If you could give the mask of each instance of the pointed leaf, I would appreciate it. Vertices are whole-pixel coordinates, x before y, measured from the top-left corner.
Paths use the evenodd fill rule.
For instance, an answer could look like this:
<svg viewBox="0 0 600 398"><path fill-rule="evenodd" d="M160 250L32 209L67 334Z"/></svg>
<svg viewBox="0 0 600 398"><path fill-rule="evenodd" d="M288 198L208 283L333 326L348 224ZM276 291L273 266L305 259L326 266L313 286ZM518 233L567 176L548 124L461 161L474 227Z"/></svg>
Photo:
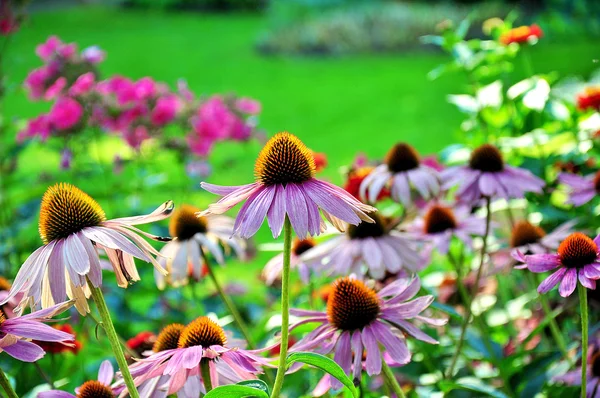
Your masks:
<svg viewBox="0 0 600 398"><path fill-rule="evenodd" d="M294 352L287 356L287 365L288 367L294 363L298 362L310 365L319 368L338 380L351 391L353 397L358 398L359 396L357 391L352 381L338 364L329 358L319 354L307 352Z"/></svg>

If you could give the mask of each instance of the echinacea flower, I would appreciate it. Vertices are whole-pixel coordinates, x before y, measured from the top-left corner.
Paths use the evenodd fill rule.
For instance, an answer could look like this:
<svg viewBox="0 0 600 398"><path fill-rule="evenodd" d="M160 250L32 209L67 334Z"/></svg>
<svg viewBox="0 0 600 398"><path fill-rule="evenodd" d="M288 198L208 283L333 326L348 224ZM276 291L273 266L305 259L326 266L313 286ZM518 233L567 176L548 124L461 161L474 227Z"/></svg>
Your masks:
<svg viewBox="0 0 600 398"><path fill-rule="evenodd" d="M406 343L406 335L436 345L437 341L412 324L409 320L416 320L436 326L443 325L447 321L425 317L421 314L433 301L433 296L424 296L411 300L420 289L419 279L399 279L378 292L371 289L362 282L350 277L346 277L337 280L327 302L327 312L291 309L290 314L304 318L291 326L290 330L307 323L321 323L318 327L304 337L292 347L291 351L313 351L324 355L334 352L334 359L348 375L352 369L354 380L360 380L362 368L363 351L366 351L366 371L369 376L380 374L382 365L382 355L389 355L394 362L400 365L408 363L412 359Z"/></svg>
<svg viewBox="0 0 600 398"><path fill-rule="evenodd" d="M48 188L42 199L39 222L39 232L44 245L31 254L21 267L7 296L0 304L4 304L19 293L23 292L22 308L28 304L32 306L46 308L63 301L68 297L75 300L75 306L83 316L90 310L86 299L91 295L86 279L95 287L102 286L102 275L98 249L104 250L113 267L119 286L125 288L131 283L140 280L133 257L153 263L158 269L163 269L153 256L160 254L138 234L160 241L167 240L138 230L135 225L148 223L164 219L169 216L173 209L173 201L166 202L150 214L146 215L107 220L104 212L98 203L87 194L71 184L60 183Z"/></svg>
<svg viewBox="0 0 600 398"><path fill-rule="evenodd" d="M206 254L210 253L218 263L224 264L224 256L221 245L227 249L231 248L240 259L245 260L247 256L248 243L243 239L236 237L232 237L233 232L234 220L225 216L196 216L200 209L184 203L175 210L170 220L169 230L170 234L174 239L163 247L160 252L162 256L158 261L169 273L165 276L155 270L155 277L157 285L160 289L164 289L166 283L177 287L188 282L188 274L192 274L197 280L201 279L202 273L203 256L202 251Z"/></svg>
<svg viewBox="0 0 600 398"><path fill-rule="evenodd" d="M598 247L600 240L600 235L593 240L581 232L575 232L568 236L559 246L556 254L536 254L526 255L519 251L515 251L514 258L524 264L515 268L522 269L526 268L535 273L541 273L559 268L538 286L538 293L546 293L560 282L559 293L562 297L568 297L575 291L578 279L583 287L594 290L596 286L596 280L600 278L600 255Z"/></svg>
<svg viewBox="0 0 600 398"><path fill-rule="evenodd" d="M600 171L597 172L586 176L581 176L569 173L561 173L558 177L559 181L564 184L569 188L569 197L567 201L575 206L580 206L592 200L600 191Z"/></svg>
<svg viewBox="0 0 600 398"><path fill-rule="evenodd" d="M329 275L347 275L353 273L360 275L368 275L375 279L382 279L387 272L395 274L403 270L411 274L417 272L426 265L425 260L418 254L416 246L417 240L409 234L389 229L389 221L377 213L370 213L373 223L362 223L356 226L349 226L344 233L318 245L303 257L304 261L312 267Z"/></svg>
<svg viewBox="0 0 600 398"><path fill-rule="evenodd" d="M357 199L360 200L360 188L365 178L373 171L375 167L371 166L361 166L359 167L353 168L348 172L346 181L344 185L344 189ZM390 193L388 188L384 187L375 199L375 203L376 202L386 199L390 197Z"/></svg>
<svg viewBox="0 0 600 398"><path fill-rule="evenodd" d="M59 325L52 325L53 328L73 336L73 342L68 345L63 344L60 342L47 342L43 341L33 340L33 342L39 346L47 353L55 354L59 354L69 352L76 354L81 350L82 346L81 341L77 340L77 336L73 328L70 324L61 324Z"/></svg>
<svg viewBox="0 0 600 398"><path fill-rule="evenodd" d="M16 296L9 298L7 302L0 306L0 309L4 314L6 318L12 318L16 316L15 311L19 304L22 298L21 294L16 295ZM12 284L5 278L0 276L0 302L4 302L4 300L8 297Z"/></svg>
<svg viewBox="0 0 600 398"><path fill-rule="evenodd" d="M4 351L15 359L26 362L35 362L45 355L44 349L32 342L27 340L32 339L38 341L68 344L74 340L74 336L44 324L44 322L49 322L54 316L63 312L67 309L72 306L73 302L64 302L45 309L33 312L29 314L7 319L2 311L0 311L0 352Z"/></svg>
<svg viewBox="0 0 600 398"><path fill-rule="evenodd" d="M589 86L584 88L582 92L578 93L576 96L576 100L578 109L583 110L592 109L596 110L600 110L600 85L596 86Z"/></svg>
<svg viewBox="0 0 600 398"><path fill-rule="evenodd" d="M600 340L596 340L589 345L587 359L586 357L587 365L586 369L587 373L587 378L586 398L600 398ZM564 375L553 377L552 381L564 383L565 385L580 386L582 381L582 372L581 365L574 370L566 373Z"/></svg>
<svg viewBox="0 0 600 398"><path fill-rule="evenodd" d="M388 187L393 200L407 206L412 203L411 192L413 189L417 191L421 198L428 199L437 195L440 190L440 183L438 173L435 169L425 165L420 161L419 155L413 147L405 143L398 143L392 147L386 156L385 163L375 168L362 182L360 188L360 196L367 199L372 203L376 201L384 187Z"/></svg>
<svg viewBox="0 0 600 398"><path fill-rule="evenodd" d="M456 193L460 201L470 204L475 204L483 197L488 197L494 199L501 199L522 198L526 192L541 193L545 182L527 170L506 165L499 149L490 144L485 144L472 151L468 165L451 167L441 172L441 177L444 189L448 189L456 185L460 186Z"/></svg>
<svg viewBox="0 0 600 398"><path fill-rule="evenodd" d="M425 211L424 216L416 218L407 230L412 233L416 238L432 242L433 244L441 254L447 254L452 237L456 237L460 240L469 248L472 244L471 235L483 236L485 232L485 221L479 217L472 215L467 207L463 206L455 207L446 206L438 203L434 203Z"/></svg>
<svg viewBox="0 0 600 398"><path fill-rule="evenodd" d="M318 235L323 231L325 226L319 213L319 208L330 222L339 229L343 228L342 220L353 225L358 225L361 221L372 222L367 214L375 209L358 201L343 189L324 181L314 178L315 168L314 159L309 149L294 135L285 132L277 134L268 141L260 153L255 165L256 183L230 187L209 184L202 181L201 186L210 192L223 196L217 203L209 205L208 209L200 213L201 216L224 213L242 201L247 200L238 213L234 227L234 233L244 238L249 238L257 232L266 216L274 238L278 237L283 229L284 221L288 217L295 232L301 239L309 235Z"/></svg>
<svg viewBox="0 0 600 398"><path fill-rule="evenodd" d="M509 30L501 34L499 39L502 44L507 45L513 43L534 43L543 36L543 31L537 24L533 24L529 26L522 26L515 28Z"/></svg>
<svg viewBox="0 0 600 398"><path fill-rule="evenodd" d="M193 321L186 326L180 325L171 325L169 329L164 329L158 337L153 349L154 353L130 366L130 370L136 386L143 386L150 388L146 383L152 380L156 389L159 381L168 395L174 394L181 390L189 379L197 381L201 376L200 363L208 363L212 387L227 383L234 383L244 380L255 379L257 374L263 373L262 366L271 366L268 360L257 355L257 351L250 351L237 347L229 347L227 337L224 330L217 323L206 316L202 316Z"/></svg>
<svg viewBox="0 0 600 398"><path fill-rule="evenodd" d="M98 373L98 379L87 381L75 390L76 395L59 390L55 390L45 391L38 394L38 398L112 398L116 396L111 384L115 375L113 367L110 361L104 360L101 364Z"/></svg>
<svg viewBox="0 0 600 398"><path fill-rule="evenodd" d="M310 270L307 264L304 263L303 258L303 254L315 247L316 243L313 239L307 238L309 239L295 239L292 245L290 257L290 268L298 270L301 279L303 283L308 284L310 277ZM270 286L280 279L283 271L283 253L280 253L267 262L263 270L261 275L266 284Z"/></svg>
<svg viewBox="0 0 600 398"><path fill-rule="evenodd" d="M141 358L143 353L152 349L157 339L157 337L153 332L149 331L144 331L139 333L135 336L127 340L126 344L127 348L135 353L137 358ZM128 360L132 361L134 359L129 357L128 356Z"/></svg>

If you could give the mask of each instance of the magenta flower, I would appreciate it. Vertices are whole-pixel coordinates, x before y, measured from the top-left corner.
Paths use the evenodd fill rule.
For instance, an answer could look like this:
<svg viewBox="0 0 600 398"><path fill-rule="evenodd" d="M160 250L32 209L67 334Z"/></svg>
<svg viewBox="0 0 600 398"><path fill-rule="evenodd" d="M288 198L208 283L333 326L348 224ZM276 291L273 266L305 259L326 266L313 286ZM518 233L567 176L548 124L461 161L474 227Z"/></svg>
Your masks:
<svg viewBox="0 0 600 398"><path fill-rule="evenodd" d="M247 239L255 234L267 217L274 238L281 234L286 214L299 238L305 238L308 234L317 235L325 228L319 212L319 207L327 219L340 229L345 229L341 220L353 225L358 225L361 221L374 222L367 214L375 209L358 201L343 189L326 182L314 178L315 168L314 159L309 149L296 137L285 132L277 134L269 140L260 153L255 165L256 182L248 185L228 187L215 185L202 182L201 186L210 192L223 196L218 202L211 205L199 215L222 214L241 202L247 200L239 211L234 227L234 233Z"/></svg>
<svg viewBox="0 0 600 398"><path fill-rule="evenodd" d="M27 340L32 339L37 341L67 343L74 341L74 336L44 324L56 315L61 313L72 306L73 302L65 302L25 315L7 319L0 310L0 352L5 352L16 359L26 362L34 362L42 358L45 354L44 350L33 342Z"/></svg>
<svg viewBox="0 0 600 398"><path fill-rule="evenodd" d="M417 240L410 234L394 230L390 230L389 221L376 213L371 213L370 217L375 221L371 223L362 223L356 226L349 226L345 233L318 245L303 256L303 260L312 268L329 275L348 275L352 273L360 275L367 275L378 280L385 278L386 272L396 274L402 271L412 274L422 269L427 265L426 260L418 254L416 246Z"/></svg>
<svg viewBox="0 0 600 398"><path fill-rule="evenodd" d="M483 236L485 232L485 221L479 217L472 215L469 208L463 206L454 208L436 203L431 204L422 217L417 217L408 229L418 239L431 241L438 252L444 255L448 253L449 248L452 237L456 237L460 240L468 247L472 246L471 235Z"/></svg>
<svg viewBox="0 0 600 398"><path fill-rule="evenodd" d="M140 280L134 261L134 257L153 264L162 271L162 266L152 256L160 254L138 234L157 240L166 240L141 231L134 226L168 218L173 209L173 203L168 201L151 213L147 215L106 220L105 213L96 201L73 185L61 183L48 188L42 199L39 224L39 231L44 245L31 254L21 267L7 296L0 304L4 304L22 291L24 297L20 305L46 308L56 303L63 302L68 297L75 300L75 306L83 316L89 311L87 299L90 295L87 279L96 287L102 286L102 275L98 249L104 250L115 272L118 285L125 288L131 283Z"/></svg>
<svg viewBox="0 0 600 398"><path fill-rule="evenodd" d="M83 115L83 106L77 101L69 97L62 97L57 100L51 109L49 115L50 122L52 126L59 130L67 130L77 125L80 121Z"/></svg>
<svg viewBox="0 0 600 398"><path fill-rule="evenodd" d="M360 188L360 197L368 199L369 202L374 203L377 199L384 188L389 188L393 200L407 206L412 203L411 194L412 188L416 189L421 198L428 199L435 196L439 193L440 187L438 172L434 169L422 163L418 154L411 146L405 143L398 143L392 147L386 156L385 163L376 167L362 182Z"/></svg>
<svg viewBox="0 0 600 398"><path fill-rule="evenodd" d="M90 93L94 87L96 78L93 72L87 72L78 77L69 90L69 94L73 96L81 96Z"/></svg>
<svg viewBox="0 0 600 398"><path fill-rule="evenodd" d="M268 359L258 356L259 351L249 351L238 347L232 348L228 347L225 331L216 322L203 315L184 327L175 324L169 329L165 328L158 337L151 355L129 366L136 386L143 386L147 388L150 380L158 382L160 378L167 395L174 394L183 389L190 378L192 385L198 386L197 380L201 377L200 367L202 362L207 362L210 372L211 383L213 387L223 384L236 383L243 380L255 379L257 374L263 373L262 366L271 366Z"/></svg>
<svg viewBox="0 0 600 398"><path fill-rule="evenodd" d="M123 136L127 144L136 150L140 149L143 142L150 138L147 127L143 125L139 125L137 126L128 128L124 131Z"/></svg>
<svg viewBox="0 0 600 398"><path fill-rule="evenodd" d="M574 292L578 281L586 288L594 290L596 286L596 280L600 278L600 255L598 247L600 240L600 235L593 240L582 233L576 232L568 236L559 246L556 254L539 254L525 255L517 250L514 254L514 258L524 264L515 268L521 269L526 268L535 273L541 273L559 268L538 286L538 293L546 293L560 282L559 293L562 297L568 297Z"/></svg>
<svg viewBox="0 0 600 398"><path fill-rule="evenodd" d="M525 192L541 193L545 182L527 170L506 165L500 152L494 145L485 144L472 151L468 165L451 167L441 172L440 176L444 182L442 188L449 189L455 185L459 186L456 194L461 202L472 204L476 203L484 196L496 199L500 198L507 199L524 197Z"/></svg>
<svg viewBox="0 0 600 398"><path fill-rule="evenodd" d="M51 58L54 54L63 44L61 40L56 36L50 36L45 43L41 44L37 46L35 52L42 60L47 61Z"/></svg>
<svg viewBox="0 0 600 398"><path fill-rule="evenodd" d="M44 94L44 99L47 100L51 100L57 98L62 92L67 85L67 81L65 77L61 76L52 84L47 88Z"/></svg>
<svg viewBox="0 0 600 398"><path fill-rule="evenodd" d="M431 344L438 342L408 321L413 319L437 326L445 324L445 320L428 318L420 314L433 302L433 296L423 296L410 301L420 289L420 283L418 278L410 280L402 279L395 281L378 292L369 288L361 281L346 277L336 280L327 302L327 312L310 311L291 309L290 314L305 318L292 325L290 331L303 324L314 322L321 323L318 327L291 347L291 351L311 351L326 355L334 351L334 359L348 375L352 368L354 380L360 380L363 352L366 351L366 371L369 376L380 374L382 363L382 355L389 355L396 365L406 364L412 359L406 343L406 335Z"/></svg>
<svg viewBox="0 0 600 398"><path fill-rule="evenodd" d="M19 132L17 136L17 142L23 142L25 139L34 137L38 135L43 142L50 136L51 132L51 128L50 119L48 115L41 115L36 118L32 119L28 121L26 129Z"/></svg>
<svg viewBox="0 0 600 398"><path fill-rule="evenodd" d="M558 177L559 181L564 184L569 188L569 198L567 202L572 204L575 206L580 206L592 200L600 191L600 171L584 177L575 174L567 173L561 173Z"/></svg>
<svg viewBox="0 0 600 398"><path fill-rule="evenodd" d="M150 115L150 119L152 123L158 126L162 126L170 122L175 118L178 111L180 107L180 103L178 98L173 95L167 95L157 99L156 104Z"/></svg>
<svg viewBox="0 0 600 398"><path fill-rule="evenodd" d="M115 373L112 365L110 361L106 360L102 362L98 372L98 379L87 381L75 390L77 396L60 390L53 390L41 392L36 396L39 398L72 398L95 397L115 397L115 392L111 386Z"/></svg>
<svg viewBox="0 0 600 398"><path fill-rule="evenodd" d="M235 106L237 110L243 113L251 115L258 115L261 111L261 104L257 101L247 97L243 97L235 100Z"/></svg>
<svg viewBox="0 0 600 398"><path fill-rule="evenodd" d="M29 91L30 98L35 99L39 99L44 95L46 88L46 82L49 77L50 73L46 67L43 67L32 70L25 79L24 85Z"/></svg>

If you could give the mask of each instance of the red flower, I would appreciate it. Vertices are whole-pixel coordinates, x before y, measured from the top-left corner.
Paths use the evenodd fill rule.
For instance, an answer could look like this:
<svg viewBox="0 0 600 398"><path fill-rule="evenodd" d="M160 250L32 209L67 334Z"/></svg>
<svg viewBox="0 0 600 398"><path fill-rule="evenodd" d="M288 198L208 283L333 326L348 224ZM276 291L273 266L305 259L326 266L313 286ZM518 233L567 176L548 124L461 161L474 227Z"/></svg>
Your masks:
<svg viewBox="0 0 600 398"><path fill-rule="evenodd" d="M370 166L366 166L355 169L352 169L348 174L344 189L356 198L360 200L359 193L360 186L362 182L367 176L374 168ZM379 201L390 197L390 193L388 189L384 188L376 199Z"/></svg>
<svg viewBox="0 0 600 398"><path fill-rule="evenodd" d="M591 109L600 110L600 86L591 86L585 88L583 92L579 93L576 98L578 108L581 110Z"/></svg>
<svg viewBox="0 0 600 398"><path fill-rule="evenodd" d="M521 26L510 30L501 34L500 39L500 43L507 45L513 43L522 43L529 42L533 39L538 39L543 37L543 30L536 24L529 26Z"/></svg>
<svg viewBox="0 0 600 398"><path fill-rule="evenodd" d="M137 352L141 348L151 349L152 345L154 344L154 340L156 339L156 335L152 332L148 331L144 331L139 333L134 337L126 341L127 347ZM145 348L149 346L150 348Z"/></svg>
<svg viewBox="0 0 600 398"><path fill-rule="evenodd" d="M312 151L311 151L315 162L316 172L318 172L322 170L327 166L328 162L327 158L325 153L320 153Z"/></svg>
<svg viewBox="0 0 600 398"><path fill-rule="evenodd" d="M69 345L63 344L59 342L52 342L32 341L39 346L45 351L49 353L56 354L67 352L71 352L75 354L79 352L82 347L81 342L76 339L73 343ZM67 324L63 324L59 325L53 325L52 327L56 329L73 335L77 337L71 325Z"/></svg>

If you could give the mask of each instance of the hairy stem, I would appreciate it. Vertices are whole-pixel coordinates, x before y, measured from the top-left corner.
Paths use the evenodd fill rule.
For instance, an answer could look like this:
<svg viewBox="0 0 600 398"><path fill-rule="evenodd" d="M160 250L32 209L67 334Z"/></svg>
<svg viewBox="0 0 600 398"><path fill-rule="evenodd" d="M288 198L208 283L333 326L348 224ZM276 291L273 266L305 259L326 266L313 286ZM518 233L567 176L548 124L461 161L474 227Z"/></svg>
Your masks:
<svg viewBox="0 0 600 398"><path fill-rule="evenodd" d="M205 359L202 359L200 364L200 368L202 380L207 394L209 392L213 389L212 382L210 375L209 360Z"/></svg>
<svg viewBox="0 0 600 398"><path fill-rule="evenodd" d="M587 292L586 288L580 284L579 284L577 289L579 294L581 317L582 347L582 353L581 360L582 364L581 371L581 398L586 398L587 394L587 364L588 342L588 336L589 320L588 315Z"/></svg>
<svg viewBox="0 0 600 398"><path fill-rule="evenodd" d="M386 381L386 384L390 386L391 390L395 393L398 398L406 398L406 397L401 387L395 377L392 371L387 364L383 358L382 360L382 369L384 377Z"/></svg>

